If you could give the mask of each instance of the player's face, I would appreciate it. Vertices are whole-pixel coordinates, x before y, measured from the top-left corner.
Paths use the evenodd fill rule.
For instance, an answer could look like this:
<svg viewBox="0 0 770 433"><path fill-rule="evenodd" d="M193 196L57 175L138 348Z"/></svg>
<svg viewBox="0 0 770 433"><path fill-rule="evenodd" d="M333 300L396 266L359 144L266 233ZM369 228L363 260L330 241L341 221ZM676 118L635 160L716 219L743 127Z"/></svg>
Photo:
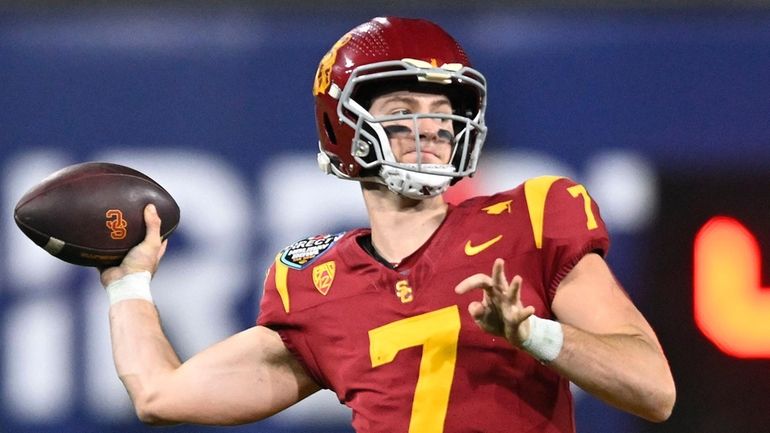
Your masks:
<svg viewBox="0 0 770 433"><path fill-rule="evenodd" d="M448 119L432 118L417 118L416 125L418 130L415 134L415 121L411 118L381 123L389 137L392 150L397 162L406 163L417 163L419 155L423 164L448 164L451 155L454 135L452 121ZM374 99L369 111L373 116L394 115L425 114L452 114L452 108L449 99L444 95L406 91L397 91L382 95ZM419 137L420 151L418 156L416 137Z"/></svg>

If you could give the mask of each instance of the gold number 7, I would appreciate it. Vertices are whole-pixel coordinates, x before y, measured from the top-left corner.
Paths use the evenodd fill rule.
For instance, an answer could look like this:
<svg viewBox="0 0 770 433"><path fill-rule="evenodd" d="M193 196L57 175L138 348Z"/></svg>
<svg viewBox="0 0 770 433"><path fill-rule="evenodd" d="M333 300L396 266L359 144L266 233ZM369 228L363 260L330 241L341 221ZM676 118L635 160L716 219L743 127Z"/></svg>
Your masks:
<svg viewBox="0 0 770 433"><path fill-rule="evenodd" d="M592 230L598 228L598 225L592 210L591 203L592 203L591 198L588 193L585 187L581 184L577 184L567 188L567 190L573 198L577 198L579 196L583 196L584 205L587 221L586 225L587 225L588 230Z"/></svg>
<svg viewBox="0 0 770 433"><path fill-rule="evenodd" d="M421 345L423 350L419 368L419 375L415 390L408 433L442 433L457 357L457 345L460 327L460 319L458 307L454 305L387 324L369 331L370 349L370 357L373 369L392 362L400 350Z"/></svg>

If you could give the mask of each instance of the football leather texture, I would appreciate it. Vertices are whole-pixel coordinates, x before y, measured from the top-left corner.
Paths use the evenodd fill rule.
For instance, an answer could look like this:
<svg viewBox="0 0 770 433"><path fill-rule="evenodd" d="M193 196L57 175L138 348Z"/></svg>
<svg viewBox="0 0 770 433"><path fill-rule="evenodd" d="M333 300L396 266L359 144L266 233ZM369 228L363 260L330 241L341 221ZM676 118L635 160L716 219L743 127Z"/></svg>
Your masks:
<svg viewBox="0 0 770 433"><path fill-rule="evenodd" d="M159 184L141 172L125 166L103 162L87 162L66 167L50 175L23 195L15 207L14 216L16 224L33 242L57 258L76 265L100 267L117 266L130 249L144 239L146 230L142 211L148 203L154 204L162 221L161 234L164 240L176 229L180 218L180 210L172 196Z"/></svg>

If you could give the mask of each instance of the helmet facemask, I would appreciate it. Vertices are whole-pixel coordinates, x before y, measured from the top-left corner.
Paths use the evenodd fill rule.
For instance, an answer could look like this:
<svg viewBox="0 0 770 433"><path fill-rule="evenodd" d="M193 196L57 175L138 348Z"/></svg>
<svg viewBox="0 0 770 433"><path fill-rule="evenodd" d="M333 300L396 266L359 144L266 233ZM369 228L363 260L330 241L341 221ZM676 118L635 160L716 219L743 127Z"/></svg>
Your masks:
<svg viewBox="0 0 770 433"><path fill-rule="evenodd" d="M484 121L485 101L485 84L483 76L473 69L456 64L438 67L416 60L406 59L402 61L388 61L361 66L354 71L340 95L337 111L340 120L354 130L351 152L354 159L363 169L359 180L371 181L386 185L391 191L413 199L423 199L441 194L453 183L474 173L486 133ZM453 113L418 113L378 116L374 116L367 110L374 96L360 90L367 88L380 92L376 96L399 90L443 94L449 97ZM448 164L423 163L421 150L425 144L422 140L419 126L420 120L426 118L452 121L454 132L448 136L440 134L442 140L450 141L451 152ZM411 131L399 133L409 134L415 142L417 161L412 164L396 161L391 144L393 129L389 126L399 121L403 130L409 130L403 124L411 124Z"/></svg>

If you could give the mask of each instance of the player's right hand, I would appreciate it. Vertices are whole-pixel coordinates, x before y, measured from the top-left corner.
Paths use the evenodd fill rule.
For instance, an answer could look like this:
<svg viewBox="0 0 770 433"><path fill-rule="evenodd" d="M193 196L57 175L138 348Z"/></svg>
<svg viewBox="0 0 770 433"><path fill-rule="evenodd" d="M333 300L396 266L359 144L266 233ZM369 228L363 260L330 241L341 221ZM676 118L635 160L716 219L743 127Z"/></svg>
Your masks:
<svg viewBox="0 0 770 433"><path fill-rule="evenodd" d="M162 240L160 233L161 220L154 205L148 204L144 210L144 218L146 226L146 234L144 240L129 251L119 266L100 269L100 276L101 282L104 287L128 274L133 273L147 271L154 274L162 257L165 252L167 244L167 240Z"/></svg>

